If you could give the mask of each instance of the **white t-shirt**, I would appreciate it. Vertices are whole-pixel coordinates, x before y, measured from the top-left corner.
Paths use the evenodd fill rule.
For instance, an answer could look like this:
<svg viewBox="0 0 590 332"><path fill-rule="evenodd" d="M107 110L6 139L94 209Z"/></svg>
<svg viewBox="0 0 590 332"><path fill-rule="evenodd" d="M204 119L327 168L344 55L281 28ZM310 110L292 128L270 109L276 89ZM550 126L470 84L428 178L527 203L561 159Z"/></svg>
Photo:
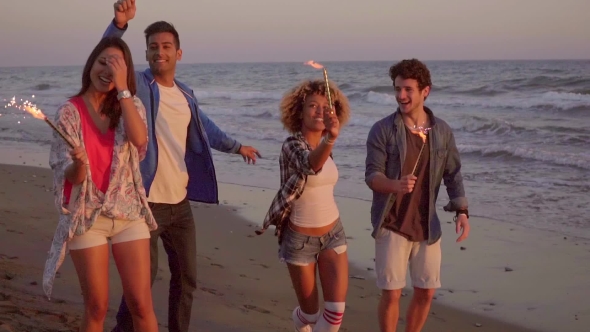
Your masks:
<svg viewBox="0 0 590 332"><path fill-rule="evenodd" d="M155 125L158 148L158 161L156 174L150 189L148 201L154 203L159 203L176 204L186 198L187 194L187 187L189 178L185 161L186 144L188 128L191 118L191 112L187 100L181 90L175 85L172 87L166 87L158 84L160 95L159 107Z"/></svg>

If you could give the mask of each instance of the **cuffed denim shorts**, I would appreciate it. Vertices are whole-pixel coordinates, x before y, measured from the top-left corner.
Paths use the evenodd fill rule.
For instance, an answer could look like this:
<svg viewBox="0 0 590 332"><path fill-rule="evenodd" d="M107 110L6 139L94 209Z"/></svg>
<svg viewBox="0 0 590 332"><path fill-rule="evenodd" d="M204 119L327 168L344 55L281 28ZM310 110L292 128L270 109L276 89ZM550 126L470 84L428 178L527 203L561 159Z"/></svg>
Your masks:
<svg viewBox="0 0 590 332"><path fill-rule="evenodd" d="M289 226L285 227L283 236L279 250L279 258L281 262L285 262L294 265L305 266L311 263L316 263L320 252L324 250L333 250L339 254L344 253L347 249L347 241L343 226L339 218L333 228L328 232L321 236L309 236L295 231Z"/></svg>

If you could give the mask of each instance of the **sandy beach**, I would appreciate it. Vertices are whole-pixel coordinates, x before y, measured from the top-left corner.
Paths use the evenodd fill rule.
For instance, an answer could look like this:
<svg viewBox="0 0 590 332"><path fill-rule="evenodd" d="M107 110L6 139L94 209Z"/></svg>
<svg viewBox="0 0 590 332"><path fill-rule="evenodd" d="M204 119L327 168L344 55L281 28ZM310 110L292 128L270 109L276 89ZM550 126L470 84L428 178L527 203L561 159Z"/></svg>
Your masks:
<svg viewBox="0 0 590 332"><path fill-rule="evenodd" d="M441 213L443 224L443 246L442 289L438 290L425 331L586 331L590 317L590 288L588 284L590 249L588 241L491 220L472 217L472 235L465 243L457 244L450 215ZM192 203L197 227L198 263L198 289L194 303L191 330L217 332L242 331L292 331L290 315L296 301L285 266L278 261L276 239L270 230L262 236L255 235L254 230L260 224L275 190L220 183L220 206ZM51 190L52 173L47 167L47 154L30 152L25 145L2 147L3 154L0 167L0 331L74 331L79 323L82 310L82 298L71 260L68 256L56 280L52 301L48 301L42 294L41 282L42 270L57 221ZM376 309L379 296L372 274L373 249L368 220L370 202L339 197L337 201L349 240L349 253L352 266L346 313L341 331L378 331ZM160 272L153 288L155 308L162 331L166 331L167 286L169 278L164 251L160 250ZM112 328L121 292L115 265L111 261L110 280L110 304L106 330ZM409 288L402 299L402 318L411 295ZM402 319L399 330L404 330Z"/></svg>

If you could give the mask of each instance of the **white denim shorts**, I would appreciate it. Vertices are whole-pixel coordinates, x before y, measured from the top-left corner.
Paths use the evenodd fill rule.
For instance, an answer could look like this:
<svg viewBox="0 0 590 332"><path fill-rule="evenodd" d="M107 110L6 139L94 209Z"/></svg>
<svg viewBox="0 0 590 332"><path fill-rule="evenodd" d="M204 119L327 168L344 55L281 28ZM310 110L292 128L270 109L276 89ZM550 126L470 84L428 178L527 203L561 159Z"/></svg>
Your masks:
<svg viewBox="0 0 590 332"><path fill-rule="evenodd" d="M71 250L83 249L107 244L109 238L112 244L150 238L150 231L145 219L140 219L132 221L113 219L99 215L92 227L83 234L74 236L68 243L68 248Z"/></svg>

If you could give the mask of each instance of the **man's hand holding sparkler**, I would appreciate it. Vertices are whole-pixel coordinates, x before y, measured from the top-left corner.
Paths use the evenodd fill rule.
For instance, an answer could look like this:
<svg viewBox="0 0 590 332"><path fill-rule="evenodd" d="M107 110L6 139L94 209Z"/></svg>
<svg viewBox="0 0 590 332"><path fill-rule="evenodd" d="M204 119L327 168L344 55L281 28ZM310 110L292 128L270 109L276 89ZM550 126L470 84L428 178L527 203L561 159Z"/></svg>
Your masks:
<svg viewBox="0 0 590 332"><path fill-rule="evenodd" d="M392 187L393 185L392 192L394 193L403 195L407 193L411 193L413 191L415 183L417 179L417 177L412 174L401 176L400 180L394 181L392 181Z"/></svg>
<svg viewBox="0 0 590 332"><path fill-rule="evenodd" d="M135 0L119 0L114 3L114 20L116 25L119 29L123 29L128 22L134 18L136 10Z"/></svg>

